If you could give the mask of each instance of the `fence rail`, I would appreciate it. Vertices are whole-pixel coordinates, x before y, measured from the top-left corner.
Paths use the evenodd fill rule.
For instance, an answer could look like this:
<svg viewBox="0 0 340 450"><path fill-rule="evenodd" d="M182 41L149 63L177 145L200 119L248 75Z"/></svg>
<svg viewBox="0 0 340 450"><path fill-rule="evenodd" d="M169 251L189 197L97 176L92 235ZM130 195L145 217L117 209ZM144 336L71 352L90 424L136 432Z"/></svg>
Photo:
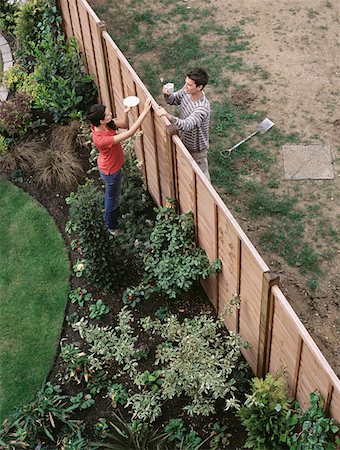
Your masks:
<svg viewBox="0 0 340 450"><path fill-rule="evenodd" d="M146 185L156 204L164 205L167 197L176 198L182 211L192 210L194 216L198 245L204 249L210 259L220 258L222 262L222 273L211 276L202 283L205 291L218 313L234 294L241 298L241 309L235 308L233 314L225 319L225 325L230 330L239 332L243 338L251 344L251 349L244 350L243 354L255 374L259 377L282 367L286 368L287 384L290 394L304 406L308 404L310 391L318 389L326 399L325 408L334 419L340 422L340 381L310 336L278 287L278 279L270 270L212 186L206 179L177 135L167 119L159 117L152 111L142 124L143 136L136 146L136 156L142 161ZM123 111L122 98L136 94L141 100L141 106L147 97L153 98L136 73L107 32L105 23L99 19L85 0L59 0L66 36L75 36L84 56L84 63L88 72L92 74L98 87L100 101L111 108L118 115ZM139 113L139 107L129 112L135 121ZM153 110L158 105L152 100Z"/></svg>

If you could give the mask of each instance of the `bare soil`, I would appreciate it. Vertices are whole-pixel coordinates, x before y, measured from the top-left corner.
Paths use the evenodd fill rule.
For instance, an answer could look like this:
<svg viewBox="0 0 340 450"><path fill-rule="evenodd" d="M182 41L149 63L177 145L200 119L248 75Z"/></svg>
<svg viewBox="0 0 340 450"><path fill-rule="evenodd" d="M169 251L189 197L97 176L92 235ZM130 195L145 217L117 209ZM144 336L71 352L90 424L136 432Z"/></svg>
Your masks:
<svg viewBox="0 0 340 450"><path fill-rule="evenodd" d="M297 132L301 139L301 144L330 144L333 161L334 180L323 180L283 181L280 186L281 191L290 193L298 183L303 195L314 194L318 202L327 212L327 216L335 223L338 233L340 221L340 111L339 107L340 89L340 3L335 1L315 0L288 1L236 0L231 1L215 0L210 3L217 9L216 20L225 27L237 26L241 23L251 42L251 51L242 52L242 57L248 65L259 65L271 75L267 80L249 79L247 75L236 73L238 83L247 85L243 99L232 99L247 105L252 110L263 109L263 98L268 117L285 133ZM318 280L319 286L314 297L306 291L305 277L301 275L298 268L290 266L281 258L259 248L259 233L264 226L257 225L235 213L239 221L270 267L280 275L281 289L334 370L340 375L340 245L334 241L335 256L329 262L325 261L322 266L323 276ZM283 177L283 163L280 159L281 171ZM197 3L189 0L188 5Z"/></svg>

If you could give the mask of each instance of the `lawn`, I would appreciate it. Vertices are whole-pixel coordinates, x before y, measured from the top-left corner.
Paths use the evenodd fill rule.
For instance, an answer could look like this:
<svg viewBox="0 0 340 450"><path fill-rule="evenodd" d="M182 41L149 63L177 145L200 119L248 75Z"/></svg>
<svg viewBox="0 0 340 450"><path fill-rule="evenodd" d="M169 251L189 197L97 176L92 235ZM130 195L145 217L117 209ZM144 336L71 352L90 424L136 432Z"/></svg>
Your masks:
<svg viewBox="0 0 340 450"><path fill-rule="evenodd" d="M70 271L66 248L53 220L46 210L27 194L8 182L0 178L0 203L1 215L0 232L1 236L0 247L0 273L1 331L0 356L1 361L0 378L0 422L16 407L31 400L41 384L45 381L54 359L61 332L68 293Z"/></svg>

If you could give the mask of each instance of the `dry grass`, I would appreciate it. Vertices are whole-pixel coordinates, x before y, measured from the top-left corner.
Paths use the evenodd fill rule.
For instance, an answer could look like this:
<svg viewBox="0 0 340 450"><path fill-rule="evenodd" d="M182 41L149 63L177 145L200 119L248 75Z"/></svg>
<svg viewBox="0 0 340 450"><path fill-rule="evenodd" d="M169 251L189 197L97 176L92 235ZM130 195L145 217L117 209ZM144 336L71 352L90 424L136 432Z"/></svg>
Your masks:
<svg viewBox="0 0 340 450"><path fill-rule="evenodd" d="M70 189L77 185L79 179L83 174L83 169L81 163L80 163L74 150L60 148L53 150L49 147L36 162L35 167L35 178L38 184L44 188L53 187L58 187L62 189Z"/></svg>
<svg viewBox="0 0 340 450"><path fill-rule="evenodd" d="M77 146L77 135L79 131L80 122L73 122L66 126L55 126L52 132L48 148L42 154L35 164L35 177L38 184L44 187L58 187L64 189L70 189L77 185L79 179L83 174L83 168L77 156L76 150Z"/></svg>
<svg viewBox="0 0 340 450"><path fill-rule="evenodd" d="M77 137L79 130L80 122L73 122L65 126L55 126L52 131L50 137L45 141L35 138L13 145L4 156L0 158L1 170L8 173L18 169L22 170L25 174L32 173L39 185L44 188L57 187L61 189L69 189L74 188L77 184L84 171L81 163L78 158L76 150L78 146Z"/></svg>
<svg viewBox="0 0 340 450"><path fill-rule="evenodd" d="M36 138L33 138L23 142L14 143L8 151L0 158L1 170L4 172L11 172L15 170L19 169L26 173L32 172L41 151L42 147L42 143L40 139Z"/></svg>

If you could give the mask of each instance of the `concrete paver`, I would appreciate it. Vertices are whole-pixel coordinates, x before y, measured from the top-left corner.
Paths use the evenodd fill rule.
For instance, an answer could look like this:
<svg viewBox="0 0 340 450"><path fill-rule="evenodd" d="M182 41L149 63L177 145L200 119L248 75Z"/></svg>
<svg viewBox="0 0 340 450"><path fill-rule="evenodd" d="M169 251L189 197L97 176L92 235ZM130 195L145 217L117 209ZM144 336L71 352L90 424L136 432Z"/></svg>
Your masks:
<svg viewBox="0 0 340 450"><path fill-rule="evenodd" d="M318 179L333 179L334 177L330 147L329 145L284 145L282 153L283 157L284 177L287 180Z"/></svg>

